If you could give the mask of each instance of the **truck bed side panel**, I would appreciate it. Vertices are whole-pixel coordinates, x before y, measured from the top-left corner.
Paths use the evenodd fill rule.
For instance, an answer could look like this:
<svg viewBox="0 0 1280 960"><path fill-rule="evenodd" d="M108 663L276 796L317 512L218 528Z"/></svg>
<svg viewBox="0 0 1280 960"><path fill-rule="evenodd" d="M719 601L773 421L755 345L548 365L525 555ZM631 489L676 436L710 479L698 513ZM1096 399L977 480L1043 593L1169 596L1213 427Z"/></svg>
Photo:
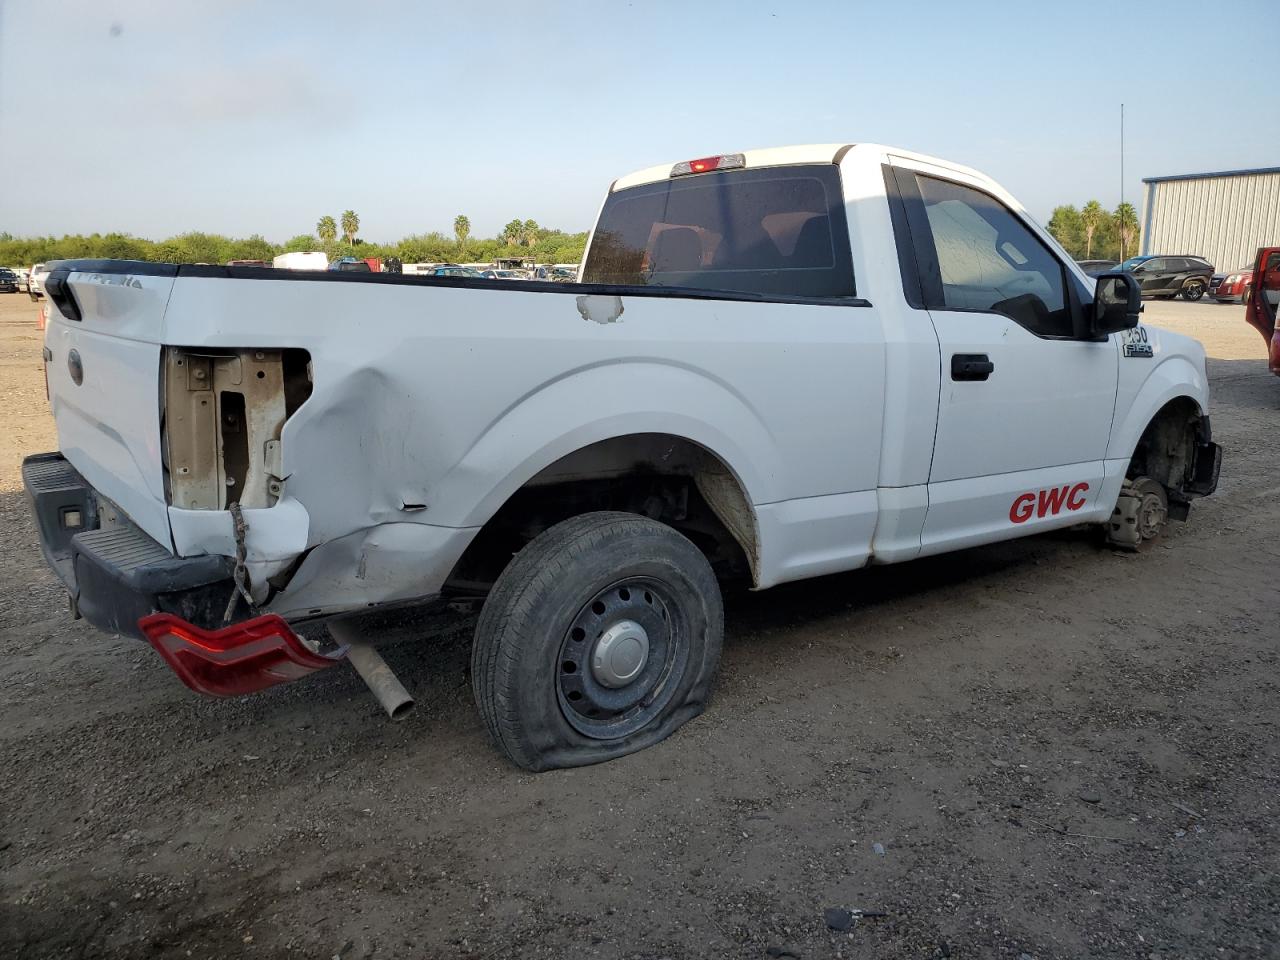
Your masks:
<svg viewBox="0 0 1280 960"><path fill-rule="evenodd" d="M282 439L288 490L310 513L312 547L382 523L409 522L462 528L481 525L519 485L561 456L603 438L643 432L669 432L698 441L727 462L756 504L873 490L877 483L884 383L883 335L870 307L524 291L496 284L492 289L179 277L168 312L166 339L181 346L302 347L313 358L314 394L286 424Z"/></svg>

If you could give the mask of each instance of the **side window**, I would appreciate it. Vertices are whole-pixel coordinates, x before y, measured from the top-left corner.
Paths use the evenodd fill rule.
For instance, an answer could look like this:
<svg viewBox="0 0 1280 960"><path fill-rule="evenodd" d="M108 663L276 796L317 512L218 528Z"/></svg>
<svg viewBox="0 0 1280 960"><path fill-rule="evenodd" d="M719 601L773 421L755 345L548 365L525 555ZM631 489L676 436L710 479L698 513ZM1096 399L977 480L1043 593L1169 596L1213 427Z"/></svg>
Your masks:
<svg viewBox="0 0 1280 960"><path fill-rule="evenodd" d="M1144 272L1151 273L1163 273L1168 272L1171 268L1171 261L1167 258L1158 258L1147 261L1143 264Z"/></svg>
<svg viewBox="0 0 1280 960"><path fill-rule="evenodd" d="M1010 211L993 197L972 188L917 174L918 185L934 246L941 283L941 304L928 304L936 308L992 312L1005 315L1039 336L1068 337L1073 335L1072 318L1067 302L1063 267L1045 245Z"/></svg>

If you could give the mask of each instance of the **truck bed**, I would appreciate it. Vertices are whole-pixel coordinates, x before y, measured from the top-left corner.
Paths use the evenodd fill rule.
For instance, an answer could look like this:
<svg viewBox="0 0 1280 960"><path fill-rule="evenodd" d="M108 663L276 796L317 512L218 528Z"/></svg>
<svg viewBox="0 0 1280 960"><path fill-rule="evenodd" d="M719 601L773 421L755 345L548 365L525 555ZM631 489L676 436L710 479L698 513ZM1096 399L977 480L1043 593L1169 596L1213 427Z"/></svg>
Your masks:
<svg viewBox="0 0 1280 960"><path fill-rule="evenodd" d="M255 584L289 581L261 597L266 609L291 617L326 614L433 593L476 531L518 487L566 454L619 434L678 434L742 470L739 481L767 523L771 504L788 504L787 528L812 532L791 557L759 558L764 582L850 565L840 545L868 541L874 521L885 373L883 338L865 299L813 300L694 290L106 261L65 263L52 282L57 306L47 371L62 452L86 480L152 538L180 557L236 554L234 530L228 510L175 506L162 410L166 350L216 358L238 352L305 351L312 391L279 432L281 494L271 506L245 509L248 565ZM73 349L83 369L83 384L75 384L68 362ZM428 571L417 560L434 557Z"/></svg>

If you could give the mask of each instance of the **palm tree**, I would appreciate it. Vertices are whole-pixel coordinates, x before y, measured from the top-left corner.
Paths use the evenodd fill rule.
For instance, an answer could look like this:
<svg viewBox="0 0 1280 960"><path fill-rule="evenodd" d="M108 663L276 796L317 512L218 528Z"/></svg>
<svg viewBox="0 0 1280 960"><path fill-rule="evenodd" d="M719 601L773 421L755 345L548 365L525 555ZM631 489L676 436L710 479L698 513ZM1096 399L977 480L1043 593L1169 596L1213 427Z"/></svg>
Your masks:
<svg viewBox="0 0 1280 960"><path fill-rule="evenodd" d="M1080 221L1085 234L1086 246L1086 259L1091 259L1091 248L1094 235L1101 226L1107 215L1105 211L1096 200L1091 200L1080 210Z"/></svg>
<svg viewBox="0 0 1280 960"><path fill-rule="evenodd" d="M343 234L346 239L350 247L353 243L354 238L358 231L360 223L358 215L353 210L345 210L341 216L341 225Z"/></svg>
<svg viewBox="0 0 1280 960"><path fill-rule="evenodd" d="M530 219L524 221L522 225L523 239L524 244L531 247L537 244L538 239L539 227L535 220Z"/></svg>
<svg viewBox="0 0 1280 960"><path fill-rule="evenodd" d="M464 214L460 214L455 217L453 225L455 236L460 249L465 243L469 235L471 226L468 218Z"/></svg>
<svg viewBox="0 0 1280 960"><path fill-rule="evenodd" d="M1121 250L1120 259L1125 261L1127 251L1132 243L1136 244L1139 232L1139 226L1135 209L1132 204L1123 201L1116 209L1114 215L1121 242Z"/></svg>
<svg viewBox="0 0 1280 960"><path fill-rule="evenodd" d="M509 246L523 243L523 223L519 218L508 223L504 228L500 238L505 244Z"/></svg>
<svg viewBox="0 0 1280 960"><path fill-rule="evenodd" d="M317 235L322 242L326 244L333 242L337 235L337 224L332 216L326 215L320 218L316 226L316 231Z"/></svg>

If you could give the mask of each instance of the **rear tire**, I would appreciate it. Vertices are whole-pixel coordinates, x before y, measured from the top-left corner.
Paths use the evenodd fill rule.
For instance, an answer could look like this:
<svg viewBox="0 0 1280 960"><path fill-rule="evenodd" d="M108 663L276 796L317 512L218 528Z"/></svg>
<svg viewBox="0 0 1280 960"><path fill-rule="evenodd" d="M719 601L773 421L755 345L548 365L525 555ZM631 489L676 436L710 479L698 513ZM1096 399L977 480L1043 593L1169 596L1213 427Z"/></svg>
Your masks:
<svg viewBox="0 0 1280 960"><path fill-rule="evenodd" d="M1192 278L1185 281L1181 289L1181 295L1185 300L1193 302L1201 299L1205 294L1207 287L1206 283L1202 279L1196 278Z"/></svg>
<svg viewBox="0 0 1280 960"><path fill-rule="evenodd" d="M479 711L495 744L517 765L533 771L592 764L620 757L658 743L706 708L723 640L723 609L718 585L707 558L687 539L672 528L639 515L599 511L565 520L539 535L512 559L493 587L478 619L472 653L472 683Z"/></svg>

